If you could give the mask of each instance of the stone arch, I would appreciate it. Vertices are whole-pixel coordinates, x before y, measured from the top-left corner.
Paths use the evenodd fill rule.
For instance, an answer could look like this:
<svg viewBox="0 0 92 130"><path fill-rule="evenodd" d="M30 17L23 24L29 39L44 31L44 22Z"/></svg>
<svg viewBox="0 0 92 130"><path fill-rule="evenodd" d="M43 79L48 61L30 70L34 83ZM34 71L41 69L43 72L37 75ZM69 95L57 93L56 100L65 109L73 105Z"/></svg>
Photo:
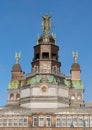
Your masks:
<svg viewBox="0 0 92 130"><path fill-rule="evenodd" d="M12 92L10 95L10 100L14 100L14 94Z"/></svg>

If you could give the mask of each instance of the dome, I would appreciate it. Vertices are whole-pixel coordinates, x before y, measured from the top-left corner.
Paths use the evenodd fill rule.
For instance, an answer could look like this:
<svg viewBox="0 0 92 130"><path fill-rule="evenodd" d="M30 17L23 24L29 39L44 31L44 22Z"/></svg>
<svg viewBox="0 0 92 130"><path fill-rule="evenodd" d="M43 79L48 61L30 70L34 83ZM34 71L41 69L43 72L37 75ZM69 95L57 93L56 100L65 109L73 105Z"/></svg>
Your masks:
<svg viewBox="0 0 92 130"><path fill-rule="evenodd" d="M71 71L82 71L80 69L80 65L77 63L73 63L71 67Z"/></svg>
<svg viewBox="0 0 92 130"><path fill-rule="evenodd" d="M20 64L15 64L14 66L13 64L12 71L13 72L22 72L22 70Z"/></svg>

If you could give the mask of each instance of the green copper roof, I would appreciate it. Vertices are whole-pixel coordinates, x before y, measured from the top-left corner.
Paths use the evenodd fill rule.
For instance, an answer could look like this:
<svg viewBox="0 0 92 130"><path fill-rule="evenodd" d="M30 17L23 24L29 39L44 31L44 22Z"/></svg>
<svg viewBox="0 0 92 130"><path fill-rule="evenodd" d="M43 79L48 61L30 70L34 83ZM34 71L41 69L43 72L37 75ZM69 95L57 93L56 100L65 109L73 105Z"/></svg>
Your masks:
<svg viewBox="0 0 92 130"><path fill-rule="evenodd" d="M43 79L43 75L36 75L36 76L31 78L27 80L27 84L31 84L40 83ZM60 79L55 77L56 76L50 75L49 75L45 77L46 82L55 84L60 83Z"/></svg>
<svg viewBox="0 0 92 130"><path fill-rule="evenodd" d="M17 80L13 80L15 81L10 81L9 86L8 88L11 89L17 89L19 86L19 81Z"/></svg>
<svg viewBox="0 0 92 130"><path fill-rule="evenodd" d="M83 84L81 80L77 81L72 81L72 87L76 88L77 89L82 89L83 88Z"/></svg>
<svg viewBox="0 0 92 130"><path fill-rule="evenodd" d="M30 79L28 79L27 84L32 84L39 83L41 79L41 76L37 75L38 76L33 77Z"/></svg>
<svg viewBox="0 0 92 130"><path fill-rule="evenodd" d="M64 79L64 84L68 87L72 87L76 89L82 89L83 88L83 84L81 80L72 80L74 81L70 80Z"/></svg>
<svg viewBox="0 0 92 130"><path fill-rule="evenodd" d="M70 80L64 79L64 83L67 87L71 87L71 83Z"/></svg>
<svg viewBox="0 0 92 130"><path fill-rule="evenodd" d="M49 83L55 83L56 85L57 82L55 77L51 75L47 77Z"/></svg>

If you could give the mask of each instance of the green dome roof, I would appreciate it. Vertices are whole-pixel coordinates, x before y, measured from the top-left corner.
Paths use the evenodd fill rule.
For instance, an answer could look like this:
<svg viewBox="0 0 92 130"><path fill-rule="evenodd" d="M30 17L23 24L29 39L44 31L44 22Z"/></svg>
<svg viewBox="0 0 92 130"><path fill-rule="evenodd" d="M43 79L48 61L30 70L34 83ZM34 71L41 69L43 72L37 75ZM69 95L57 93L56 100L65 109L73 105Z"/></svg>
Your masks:
<svg viewBox="0 0 92 130"><path fill-rule="evenodd" d="M8 88L11 89L17 89L19 86L20 82L17 80L12 80L14 81L10 81Z"/></svg>

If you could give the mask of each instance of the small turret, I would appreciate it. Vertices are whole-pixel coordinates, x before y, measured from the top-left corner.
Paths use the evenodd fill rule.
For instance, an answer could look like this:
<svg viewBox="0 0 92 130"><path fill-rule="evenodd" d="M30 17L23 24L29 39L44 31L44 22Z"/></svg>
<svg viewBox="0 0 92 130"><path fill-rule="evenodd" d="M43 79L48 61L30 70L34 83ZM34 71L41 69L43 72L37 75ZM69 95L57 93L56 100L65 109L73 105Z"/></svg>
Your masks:
<svg viewBox="0 0 92 130"><path fill-rule="evenodd" d="M13 65L12 70L12 80L20 79L20 78L24 76L24 74L21 67L19 63L19 60L21 56L20 53L17 53L15 54L16 64Z"/></svg>
<svg viewBox="0 0 92 130"><path fill-rule="evenodd" d="M73 52L74 63L71 65L71 71L70 69L71 76L71 80L80 80L80 73L81 71L80 66L77 62L78 54L77 52Z"/></svg>

